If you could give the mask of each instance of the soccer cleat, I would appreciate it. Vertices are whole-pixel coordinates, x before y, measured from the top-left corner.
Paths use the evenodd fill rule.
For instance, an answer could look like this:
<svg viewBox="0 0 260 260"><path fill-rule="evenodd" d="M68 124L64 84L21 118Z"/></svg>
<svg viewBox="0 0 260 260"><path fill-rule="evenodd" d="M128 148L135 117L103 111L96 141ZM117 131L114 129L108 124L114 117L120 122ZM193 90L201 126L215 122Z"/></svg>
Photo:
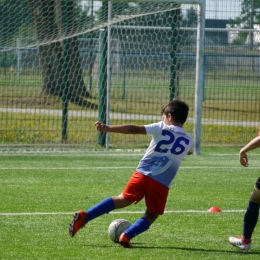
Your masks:
<svg viewBox="0 0 260 260"><path fill-rule="evenodd" d="M241 236L237 237L229 237L229 240L230 244L240 249L241 250L250 250L251 244L251 239L243 239L243 237Z"/></svg>
<svg viewBox="0 0 260 260"><path fill-rule="evenodd" d="M119 238L119 242L122 247L127 248L133 248L133 247L130 242L130 240L126 234L124 233L122 233Z"/></svg>
<svg viewBox="0 0 260 260"><path fill-rule="evenodd" d="M87 214L87 213L83 211L79 211L75 213L73 219L69 225L69 233L71 237L74 237L76 233L77 233L79 229L84 227L86 223L85 222Z"/></svg>

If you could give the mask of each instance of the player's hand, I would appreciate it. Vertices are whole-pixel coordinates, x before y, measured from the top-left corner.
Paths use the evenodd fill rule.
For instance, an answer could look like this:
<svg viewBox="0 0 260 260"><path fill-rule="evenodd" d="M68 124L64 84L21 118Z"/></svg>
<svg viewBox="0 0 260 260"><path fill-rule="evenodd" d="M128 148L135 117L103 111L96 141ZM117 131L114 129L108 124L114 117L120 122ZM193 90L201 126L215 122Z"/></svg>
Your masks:
<svg viewBox="0 0 260 260"><path fill-rule="evenodd" d="M239 155L239 160L241 165L245 167L248 167L249 166L248 162L248 158L246 153L244 152L240 152Z"/></svg>
<svg viewBox="0 0 260 260"><path fill-rule="evenodd" d="M98 122L95 122L96 129L101 132L107 131L107 127L108 128L106 124L102 123L97 121Z"/></svg>

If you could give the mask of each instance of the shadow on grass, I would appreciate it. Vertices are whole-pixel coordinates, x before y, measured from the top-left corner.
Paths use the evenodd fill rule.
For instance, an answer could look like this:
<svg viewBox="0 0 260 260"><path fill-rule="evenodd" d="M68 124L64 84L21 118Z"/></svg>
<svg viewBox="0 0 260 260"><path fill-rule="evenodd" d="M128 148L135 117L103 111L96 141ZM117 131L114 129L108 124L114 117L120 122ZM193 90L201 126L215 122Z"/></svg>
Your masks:
<svg viewBox="0 0 260 260"><path fill-rule="evenodd" d="M134 248L146 248L150 250L153 249L157 249L155 250L161 249L165 249L169 250L170 249L174 250L178 250L198 252L218 252L236 254L257 255L260 255L260 251L259 250L253 251L243 251L238 249L233 251L233 249L229 250L221 250L197 248L178 247L158 247L140 246L135 246L133 242L132 244Z"/></svg>
<svg viewBox="0 0 260 260"><path fill-rule="evenodd" d="M208 249L196 248L178 247L169 247L151 246L142 246L142 243L130 243L133 245L133 249L147 249L151 250L153 249L157 250L160 249L165 250L163 249L172 250L179 250L197 252L208 252L206 253L214 252L218 253L222 252L223 253L227 253L237 255L245 254L246 255L260 255L260 250L252 251L243 251L238 249L230 250L222 250ZM92 245L83 245L86 247L94 247L99 248L97 247L108 248L115 247L117 244L109 246L105 245L96 245L90 244ZM120 246L118 243L118 247L120 248Z"/></svg>

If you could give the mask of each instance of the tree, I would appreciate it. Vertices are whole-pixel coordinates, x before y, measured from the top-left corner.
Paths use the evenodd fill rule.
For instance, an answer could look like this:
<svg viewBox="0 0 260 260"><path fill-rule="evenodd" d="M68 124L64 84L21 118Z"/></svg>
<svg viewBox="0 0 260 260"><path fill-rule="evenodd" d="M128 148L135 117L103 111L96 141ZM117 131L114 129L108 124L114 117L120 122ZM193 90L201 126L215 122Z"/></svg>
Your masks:
<svg viewBox="0 0 260 260"><path fill-rule="evenodd" d="M243 0L241 4L241 12L240 16L233 20L231 20L234 25L234 23L239 24L243 24L246 28L250 28L252 22L252 18L254 24L259 24L260 22L260 1L254 0Z"/></svg>
<svg viewBox="0 0 260 260"><path fill-rule="evenodd" d="M195 27L197 26L197 22L198 16L196 11L194 7L193 6L186 11L186 15L183 19L183 23L182 21L183 26L190 27Z"/></svg>
<svg viewBox="0 0 260 260"><path fill-rule="evenodd" d="M230 19L230 23L233 28L235 25L239 25L245 29L254 29L254 24L260 24L260 1L256 0L243 0L241 6L241 12L240 16L234 19ZM239 38L243 39L247 38L247 33L241 32L240 31L240 36ZM250 44L252 47L254 43L253 38L253 32L250 32Z"/></svg>
<svg viewBox="0 0 260 260"><path fill-rule="evenodd" d="M16 35L17 35L21 26L28 26L30 23L29 14L27 6L26 0L16 1L18 0L4 0L0 1L0 46L12 46L16 43L14 37Z"/></svg>
<svg viewBox="0 0 260 260"><path fill-rule="evenodd" d="M38 48L40 66L41 66L43 84L42 91L45 94L49 94L62 96L62 87L64 72L63 64L65 57L67 60L67 67L65 72L67 75L68 100L78 104L84 105L88 104L83 99L90 96L84 84L79 52L79 48L77 38L76 36L69 36L76 32L78 24L75 17L75 9L73 0L28 0L28 3ZM64 55L64 38L67 42L66 43L68 47L67 49L66 58Z"/></svg>

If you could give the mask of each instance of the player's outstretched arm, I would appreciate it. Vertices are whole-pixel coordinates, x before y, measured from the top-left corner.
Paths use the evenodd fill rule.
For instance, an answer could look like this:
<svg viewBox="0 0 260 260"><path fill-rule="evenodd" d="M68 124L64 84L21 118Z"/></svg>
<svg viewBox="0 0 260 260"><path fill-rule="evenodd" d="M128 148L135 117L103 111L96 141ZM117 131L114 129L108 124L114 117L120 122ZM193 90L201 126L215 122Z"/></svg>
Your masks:
<svg viewBox="0 0 260 260"><path fill-rule="evenodd" d="M249 151L257 148L260 147L260 136L258 136L253 139L246 145L240 150L239 157L240 164L246 167L248 167L249 163L248 165L248 158L246 152L248 152Z"/></svg>
<svg viewBox="0 0 260 260"><path fill-rule="evenodd" d="M95 122L96 129L101 132L111 132L125 134L142 134L146 135L146 130L144 126L142 125L133 125L129 124L117 125L107 125L103 123L96 121L98 122Z"/></svg>

